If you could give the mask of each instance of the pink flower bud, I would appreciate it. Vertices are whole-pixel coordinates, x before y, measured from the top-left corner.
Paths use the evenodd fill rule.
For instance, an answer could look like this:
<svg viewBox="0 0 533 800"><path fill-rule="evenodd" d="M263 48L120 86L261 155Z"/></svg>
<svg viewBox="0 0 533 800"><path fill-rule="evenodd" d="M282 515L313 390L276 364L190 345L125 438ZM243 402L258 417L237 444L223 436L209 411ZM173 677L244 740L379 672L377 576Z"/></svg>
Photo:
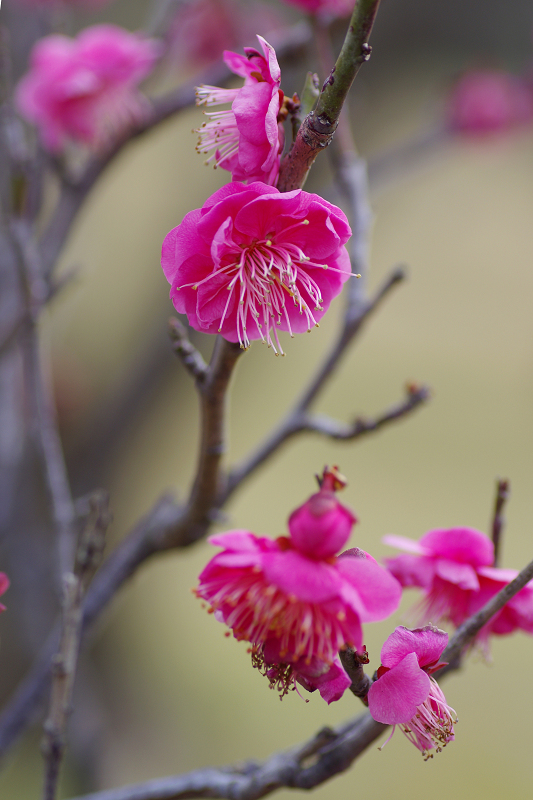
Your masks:
<svg viewBox="0 0 533 800"><path fill-rule="evenodd" d="M351 530L357 519L350 510L338 502L334 491L336 474L325 469L320 491L313 495L301 506L292 513L288 521L288 525L292 543L299 551L308 555L313 558L327 558L333 555L341 549L349 538Z"/></svg>

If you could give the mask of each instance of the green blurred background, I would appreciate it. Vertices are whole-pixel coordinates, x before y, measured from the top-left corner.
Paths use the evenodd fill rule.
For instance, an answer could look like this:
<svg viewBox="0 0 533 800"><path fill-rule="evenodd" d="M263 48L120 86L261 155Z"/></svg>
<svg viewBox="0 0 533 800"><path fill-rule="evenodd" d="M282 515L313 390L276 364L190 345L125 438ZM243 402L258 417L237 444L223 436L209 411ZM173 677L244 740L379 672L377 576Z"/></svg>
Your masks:
<svg viewBox="0 0 533 800"><path fill-rule="evenodd" d="M314 490L314 473L335 462L350 481L343 497L361 519L350 542L380 557L391 551L380 540L390 532L417 538L430 528L463 525L488 530L497 476L511 480L502 566L520 568L533 557L533 337L533 168L533 130L529 127L495 139L447 141L382 181L371 196L375 215L370 286L376 288L397 262L408 264L409 281L396 290L350 350L316 406L318 410L344 420L377 413L399 400L408 379L430 384L433 402L408 419L352 445L308 437L294 440L269 461L232 500L219 530L238 527L273 536L284 533L288 513ZM110 489L114 521L110 535L115 543L168 487L184 496L195 467L198 425L194 388L167 345L166 322L172 308L158 260L163 236L228 177L203 167L190 130L202 123L200 111L190 110L124 151L99 182L80 215L62 261L63 269L79 263L79 277L54 304L44 332L52 341L60 407L70 461L80 492L102 484ZM109 787L207 766L263 757L310 737L320 726L337 724L363 710L350 695L329 707L314 693L307 704L295 694L280 701L250 664L245 645L224 637L223 629L189 592L213 548L204 541L191 549L152 560L127 584L100 622L81 665L78 696L72 722L75 741L62 788L63 798L86 789ZM455 743L427 764L398 732L382 753L374 745L348 772L315 791L316 800L343 795L402 800L449 795L461 800L530 799L532 790L531 746L533 640L520 634L493 642L493 664L473 654L462 671L446 680L446 696L459 715ZM522 69L530 57L533 8L525 2L460 2L386 0L379 14L373 37L374 55L357 80L352 119L360 151L370 159L438 123L446 88L458 71L481 62ZM257 342L241 359L234 384L230 415L230 461L238 460L277 422L332 341L344 303L341 296L318 330L286 342L287 358L277 358ZM9 800L38 798L42 776L36 731L8 759L0 779L0 797ZM378 666L381 643L396 624L406 621L415 593L409 593L395 618L365 629L372 670ZM99 15L133 28L143 22L147 3L122 0ZM325 155L306 187L337 201ZM3 633L0 667L9 683L10 637ZM115 428L96 453L89 442L112 421ZM125 425L116 412L131 394ZM211 344L197 336L196 344L207 353ZM287 95L300 88L282 82Z"/></svg>

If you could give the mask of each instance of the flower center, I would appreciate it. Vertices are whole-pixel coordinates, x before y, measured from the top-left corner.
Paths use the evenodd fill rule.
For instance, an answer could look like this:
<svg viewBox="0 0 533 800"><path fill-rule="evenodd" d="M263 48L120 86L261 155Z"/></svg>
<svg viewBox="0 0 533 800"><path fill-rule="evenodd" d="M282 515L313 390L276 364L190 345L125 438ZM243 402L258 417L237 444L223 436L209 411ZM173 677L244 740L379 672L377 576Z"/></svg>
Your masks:
<svg viewBox="0 0 533 800"><path fill-rule="evenodd" d="M284 355L276 330L282 325L294 337L288 307L291 301L301 315L305 315L308 332L317 324L313 311L323 311L320 287L310 274L308 267L328 269L328 265L313 261L295 244L287 242L277 243L268 237L241 247L228 264L217 266L212 273L196 284L184 284L177 289L191 287L195 289L215 277L226 276L228 295L217 331L222 332L224 322L230 313L235 313L238 340L242 349L248 349L251 344L247 329L250 322L254 325L259 335L251 338L259 338L278 354ZM310 224L306 218L291 227ZM285 228L284 234L291 228Z"/></svg>

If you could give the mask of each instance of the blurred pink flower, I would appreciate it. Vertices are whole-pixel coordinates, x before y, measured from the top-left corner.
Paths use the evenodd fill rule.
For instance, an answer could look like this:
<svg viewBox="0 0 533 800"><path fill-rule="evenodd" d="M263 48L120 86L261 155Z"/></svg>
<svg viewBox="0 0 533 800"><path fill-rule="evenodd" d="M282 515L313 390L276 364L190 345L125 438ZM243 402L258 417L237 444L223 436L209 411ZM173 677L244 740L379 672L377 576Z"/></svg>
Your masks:
<svg viewBox="0 0 533 800"><path fill-rule="evenodd" d="M307 688L317 688L328 702L338 699L350 683L337 660L337 652L347 645L362 649L362 623L384 619L398 607L401 591L398 582L370 556L360 550L358 556L324 557L301 550L302 529L293 540L292 516L289 520L289 537L280 537L274 541L240 530L210 537L209 542L225 549L212 559L200 575L197 595L209 603L217 619L228 624L236 639L249 641L252 645L253 661L284 694L297 681ZM323 540L331 536L344 543L351 532L341 519L342 536L333 531L327 512L322 516L324 523ZM315 519L312 537L316 541L321 515ZM328 484L326 469L323 484Z"/></svg>
<svg viewBox="0 0 533 800"><path fill-rule="evenodd" d="M8 578L6 574L0 572L0 595L5 593L9 587L10 583ZM0 612L5 611L6 607L0 603Z"/></svg>
<svg viewBox="0 0 533 800"><path fill-rule="evenodd" d="M356 0L285 0L285 2L303 9L311 14L318 15L328 15L338 17L347 17L351 15L356 4Z"/></svg>
<svg viewBox="0 0 533 800"><path fill-rule="evenodd" d="M457 82L450 94L448 102L448 115L451 127L457 131L474 136L503 132L519 125L533 120L533 92L525 81L501 70L492 70L486 69L467 72Z"/></svg>
<svg viewBox="0 0 533 800"><path fill-rule="evenodd" d="M233 72L245 79L244 86L239 89L223 89L212 86L201 86L197 88L197 104L209 106L231 103L231 109L225 111L205 112L210 119L197 131L200 135L197 150L203 153L216 150L206 161L231 172L233 180L253 182L258 180L274 186L277 180L284 141L282 121L279 117L284 99L280 86L281 75L274 48L258 35L263 54L252 48L244 48L245 56L224 50L224 61Z"/></svg>
<svg viewBox="0 0 533 800"><path fill-rule="evenodd" d="M439 660L448 642L448 634L432 626L410 630L400 625L388 638L381 651L382 666L378 670L378 678L371 686L368 695L368 705L370 713L375 720L393 726L392 737L397 724L407 737L422 753L426 760L433 756L428 752L435 747L438 753L454 738L455 711L447 704L444 695L435 680L429 676L444 665Z"/></svg>
<svg viewBox="0 0 533 800"><path fill-rule="evenodd" d="M235 182L226 185L213 194L202 208L188 213L182 222L165 237L162 249L162 268L171 286L170 296L177 311L186 314L193 328L209 333L221 333L224 338L248 348L252 340L259 339L283 353L278 338L278 330L288 331L291 335L309 330L318 323L350 274L350 260L344 245L351 233L346 217L340 209L316 195L299 190L281 194L275 187L258 182L247 185Z"/></svg>
<svg viewBox="0 0 533 800"><path fill-rule="evenodd" d="M22 115L38 127L45 147L54 152L60 152L69 139L92 146L100 146L112 134L137 121L143 115L144 99L136 88L152 69L159 53L159 46L156 41L143 39L136 35L113 25L98 25L84 29L75 40L62 35L52 35L39 40L32 52L30 69L18 84L16 91L16 104Z"/></svg>
<svg viewBox="0 0 533 800"><path fill-rule="evenodd" d="M195 0L195 2L180 4L173 19L167 37L171 63L188 66L192 65L199 66L218 61L224 48L238 47L255 35L255 30L264 30L273 31L284 27L284 21L271 6L250 0L244 0L245 6L235 0Z"/></svg>
<svg viewBox="0 0 533 800"><path fill-rule="evenodd" d="M422 588L425 596L422 605L423 620L450 621L457 627L480 608L517 575L516 571L492 567L494 560L493 542L483 533L469 527L429 531L417 542L406 538L390 535L382 539L386 544L410 551L406 554L386 559L387 567L404 587L415 586ZM520 629L533 634L533 580L511 599L479 632L476 639L487 647L489 634L502 635Z"/></svg>

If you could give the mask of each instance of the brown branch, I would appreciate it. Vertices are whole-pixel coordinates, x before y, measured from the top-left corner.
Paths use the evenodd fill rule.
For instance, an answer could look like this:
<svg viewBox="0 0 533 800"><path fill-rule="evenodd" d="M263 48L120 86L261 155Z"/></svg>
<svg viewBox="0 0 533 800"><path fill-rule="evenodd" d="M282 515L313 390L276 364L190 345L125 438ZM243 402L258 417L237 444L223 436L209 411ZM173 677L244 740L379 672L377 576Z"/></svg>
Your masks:
<svg viewBox="0 0 533 800"><path fill-rule="evenodd" d="M505 504L509 497L510 491L509 481L500 479L497 482L496 493L491 530L492 539L494 547L494 566L498 566L499 561L501 554L501 537L505 520L503 515L503 511Z"/></svg>
<svg viewBox="0 0 533 800"><path fill-rule="evenodd" d="M337 61L324 85L315 110L309 114L303 122L291 150L284 158L282 162L278 184L279 191L289 191L302 187L312 164L320 152L329 145L337 128L340 114L350 88L360 67L370 56L371 50L368 41L379 4L379 0L358 0L351 18L345 40Z"/></svg>
<svg viewBox="0 0 533 800"><path fill-rule="evenodd" d="M65 747L65 739L67 723L70 712L82 627L82 603L85 591L101 559L105 542L105 535L110 519L107 493L101 492L92 496L90 500L91 510L80 541L73 572L66 572L63 579L64 596L62 606L62 628L59 648L53 660L52 669L52 686L49 713L45 723L42 750L45 761L45 772L43 792L43 800L55 800L61 764Z"/></svg>
<svg viewBox="0 0 533 800"><path fill-rule="evenodd" d="M430 390L424 386L408 385L405 399L374 419L368 419L358 418L351 424L342 423L322 415L308 415L303 417L301 431L318 433L333 439L339 440L352 441L362 436L376 431L391 422L402 418L430 399Z"/></svg>

